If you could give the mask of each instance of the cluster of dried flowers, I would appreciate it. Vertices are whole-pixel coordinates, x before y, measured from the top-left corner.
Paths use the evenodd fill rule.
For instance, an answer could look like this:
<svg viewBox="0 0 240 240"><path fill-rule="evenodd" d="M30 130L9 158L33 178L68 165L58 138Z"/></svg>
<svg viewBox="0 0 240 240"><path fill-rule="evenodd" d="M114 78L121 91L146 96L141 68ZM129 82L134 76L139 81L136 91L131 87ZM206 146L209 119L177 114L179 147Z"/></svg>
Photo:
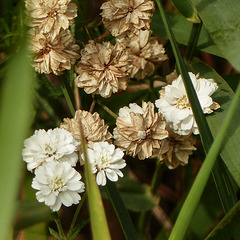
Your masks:
<svg viewBox="0 0 240 240"><path fill-rule="evenodd" d="M125 167L124 153L142 160L149 158L156 158L170 168L174 168L188 163L189 157L195 149L195 139L192 134L199 133L181 76L177 76L170 84L162 88L159 99L154 103L142 101L142 106L132 103L120 109L112 135L104 121L97 112L92 113L82 110L77 110L73 118L65 118L59 128L51 130L38 130L24 142L23 157L29 171L34 171L35 177L31 186L39 191L36 195L39 202L44 202L54 211L58 211L62 205L69 206L80 201L80 193L84 191L84 183L80 181L81 175L74 168L79 159L82 166L85 160L82 153L81 132L81 126L87 143L89 159L98 185L106 185L107 179L115 181L124 176L120 169ZM151 37L150 24L155 4L150 0L109 0L101 6L104 25L116 39L115 46L109 42L97 42L92 40L78 53L79 48L68 29L77 15L76 5L67 0L26 0L26 7L31 20L29 24L32 28L30 32L32 43L31 49L34 54L34 66L37 72L46 74L53 73L58 75L73 65L80 56L80 59L75 68L77 75L75 81L77 86L84 89L87 94L98 94L106 98L122 90L126 90L129 79L141 80L153 74L156 66L167 59L163 45L159 43L155 37ZM190 72L189 74L204 113L209 113L221 107L210 97L218 88L214 80L201 78ZM159 112L154 112L156 106ZM111 143L113 137L115 144Z"/></svg>
<svg viewBox="0 0 240 240"><path fill-rule="evenodd" d="M33 56L33 65L36 71L40 73L50 74L52 72L57 75L61 74L64 70L68 69L69 70L79 57L79 46L75 44L75 40L68 28L74 23L74 19L77 15L77 6L69 0L25 0L25 4L29 18L30 18L28 23L31 28L30 32L31 36L31 49Z"/></svg>

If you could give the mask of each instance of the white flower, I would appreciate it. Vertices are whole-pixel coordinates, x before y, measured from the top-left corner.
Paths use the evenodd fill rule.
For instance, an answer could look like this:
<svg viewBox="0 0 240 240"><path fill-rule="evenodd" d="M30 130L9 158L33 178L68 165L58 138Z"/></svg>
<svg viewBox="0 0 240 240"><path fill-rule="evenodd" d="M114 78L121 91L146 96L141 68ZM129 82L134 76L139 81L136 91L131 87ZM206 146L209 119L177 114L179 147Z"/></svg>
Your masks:
<svg viewBox="0 0 240 240"><path fill-rule="evenodd" d="M27 169L30 171L48 162L54 161L65 162L69 162L73 166L75 166L79 156L75 153L79 144L73 137L73 135L65 129L55 128L54 130L50 129L46 132L44 129L36 130L34 135L24 141L24 148L22 152L23 159L27 164Z"/></svg>
<svg viewBox="0 0 240 240"><path fill-rule="evenodd" d="M198 128L190 105L181 75L170 85L167 85L164 89L160 91L160 99L155 101L155 105L159 108L159 112L161 112L165 118L167 122L174 132L183 135L187 135L192 132L195 134L199 134ZM211 96L218 88L217 84L211 79L198 78L198 75L194 75L193 73L189 72L190 77L197 94L200 104L204 113L208 113L209 114L220 107L220 105L212 100Z"/></svg>
<svg viewBox="0 0 240 240"><path fill-rule="evenodd" d="M84 191L84 183L80 181L81 175L73 168L72 168L70 164L66 162L50 162L42 166L41 166L34 171L36 175L32 183L32 188L39 190L36 194L36 197L39 202L44 202L48 206L54 211L58 211L63 203L66 207L79 203L81 198L79 194Z"/></svg>
<svg viewBox="0 0 240 240"><path fill-rule="evenodd" d="M97 173L96 177L96 181L98 185L102 185L102 186L106 185L107 179L106 181L106 176L109 180L114 181L114 182L118 180L118 176L123 178L123 174L119 169L125 168L126 164L124 159L122 159L122 158L124 154L122 150L118 149L119 148L115 149L115 146L106 142L99 142L93 144L93 149L88 149L88 154L89 160L92 166L92 169L93 173Z"/></svg>

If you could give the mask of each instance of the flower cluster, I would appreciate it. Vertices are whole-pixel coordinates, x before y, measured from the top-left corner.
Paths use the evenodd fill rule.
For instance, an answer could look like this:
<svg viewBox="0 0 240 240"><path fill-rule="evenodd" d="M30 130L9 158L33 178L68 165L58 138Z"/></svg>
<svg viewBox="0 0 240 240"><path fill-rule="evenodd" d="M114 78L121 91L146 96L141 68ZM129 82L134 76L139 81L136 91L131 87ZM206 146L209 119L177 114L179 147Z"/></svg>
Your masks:
<svg viewBox="0 0 240 240"><path fill-rule="evenodd" d="M31 40L31 50L33 54L33 65L38 73L44 73L48 74L52 72L57 75L61 74L66 69L71 69L71 65L75 64L76 60L80 55L76 52L79 50L79 46L75 44L75 40L68 29L77 15L77 6L69 0L62 0L58 1L54 0L26 0L25 5L30 18L29 25L32 29L30 30Z"/></svg>
<svg viewBox="0 0 240 240"><path fill-rule="evenodd" d="M97 142L93 144L93 148L92 149L88 149L88 154L89 160L92 166L92 169L93 173L96 173L96 181L98 185L102 185L102 186L106 185L106 177L110 180L114 182L118 181L118 177L123 177L123 173L118 169L123 169L126 165L125 161L123 158L124 154L122 150L118 149L120 148L115 149L115 146L106 142Z"/></svg>
<svg viewBox="0 0 240 240"><path fill-rule="evenodd" d="M27 167L30 172L34 170L35 176L32 183L32 188L39 190L36 194L38 201L43 202L47 205L54 211L58 211L62 204L66 206L71 206L72 204L76 204L81 200L79 193L84 192L84 183L80 181L81 175L71 166L75 166L79 156L76 153L78 145L78 142L74 139L72 134L64 129L57 128L55 129L51 129L46 132L45 130L36 130L34 135L24 141L24 148L22 152L23 160L27 162Z"/></svg>
<svg viewBox="0 0 240 240"><path fill-rule="evenodd" d="M132 78L136 78L137 80L141 80L150 75L154 73L155 65L161 64L160 63L168 58L165 54L164 56L165 50L162 44L159 44L156 38L152 37L150 37L151 33L151 31L146 30L144 31L140 31L139 35L132 37L128 45L131 53L132 59L132 66L131 76Z"/></svg>
<svg viewBox="0 0 240 240"><path fill-rule="evenodd" d="M75 80L78 87L84 88L85 92L89 94L99 94L103 97L110 97L112 93L116 93L120 90L125 90L127 87L127 82L130 78L130 71L131 65L129 56L129 52L126 48L124 44L118 43L114 46L108 42L99 43L95 43L91 40L81 52L81 59L76 66L75 71L79 74Z"/></svg>
<svg viewBox="0 0 240 240"><path fill-rule="evenodd" d="M91 148L93 147L93 143L97 142L108 141L112 138L112 134L108 131L108 127L100 117L98 113L96 112L92 114L87 111L81 110L77 110L75 114L74 118L65 118L63 123L59 126L62 128L72 133L74 137L80 144L80 145L79 149L81 153L81 142L80 123L83 129L83 135L85 136L88 147Z"/></svg>
<svg viewBox="0 0 240 240"><path fill-rule="evenodd" d="M101 6L102 12L101 14L103 18L102 20L107 29L109 29L113 36L118 37L120 36L123 37L135 35L138 35L139 31L145 29L149 30L150 28L151 17L154 9L154 5L153 1L147 0L111 0L106 2Z"/></svg>
<svg viewBox="0 0 240 240"><path fill-rule="evenodd" d="M163 115L170 128L176 133L183 135L187 135L193 132L195 134L199 134L198 128L190 104L184 85L181 74L177 79L160 91L160 99L155 102L156 106ZM201 106L204 113L208 113L209 114L220 107L220 105L212 100L211 95L216 91L218 87L214 80L212 79L199 78L198 76L190 72L189 73L190 78L195 89Z"/></svg>
<svg viewBox="0 0 240 240"><path fill-rule="evenodd" d="M116 122L117 127L114 130L115 144L121 148L126 151L127 154L134 157L138 155L138 158L142 160L147 158L156 156L161 147L161 140L168 137L168 133L166 129L165 130L166 124L161 115L154 112L154 104L150 102L143 102L141 107L134 103L129 105L129 107L124 107L119 110L119 116Z"/></svg>

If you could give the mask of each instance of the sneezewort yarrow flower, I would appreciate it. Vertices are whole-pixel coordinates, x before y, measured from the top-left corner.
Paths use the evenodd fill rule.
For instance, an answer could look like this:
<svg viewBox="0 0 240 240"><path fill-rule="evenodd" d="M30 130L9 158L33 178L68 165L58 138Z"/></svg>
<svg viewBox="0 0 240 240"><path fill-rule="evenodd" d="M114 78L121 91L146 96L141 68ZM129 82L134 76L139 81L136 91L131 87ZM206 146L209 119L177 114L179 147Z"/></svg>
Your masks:
<svg viewBox="0 0 240 240"><path fill-rule="evenodd" d="M112 144L110 144L106 142L98 142L93 144L93 148L92 149L88 149L88 154L89 160L91 164L93 173L96 174L96 181L98 185L102 185L102 186L106 185L107 179L107 178L115 183L118 179L118 177L123 177L123 173L118 169L123 169L126 165L125 161L123 158L124 154L123 151L117 148Z"/></svg>
<svg viewBox="0 0 240 240"><path fill-rule="evenodd" d="M38 28L39 32L45 34L50 34L50 38L53 40L59 33L61 29L67 30L70 24L71 26L74 22L73 20L77 15L77 8L76 4L72 3L71 4L71 0L26 0L25 3L26 8L31 19L30 18L29 24L31 27Z"/></svg>
<svg viewBox="0 0 240 240"><path fill-rule="evenodd" d="M175 133L170 129L168 129L169 134L168 138L162 140L162 146L159 152L158 159L162 162L163 162L167 165L169 169L173 169L179 166L180 165L184 166L184 165L188 164L189 157L196 148L194 145L196 143L196 139L191 135L193 134L185 135L180 135Z"/></svg>
<svg viewBox="0 0 240 240"><path fill-rule="evenodd" d="M71 133L63 129L55 128L54 130L50 129L46 132L44 129L36 130L33 135L24 141L24 148L22 152L23 159L27 164L27 170L31 171L48 162L56 161L61 162L67 162L74 166L75 166L78 159L78 156L75 151L77 151L78 143L74 138Z"/></svg>
<svg viewBox="0 0 240 240"><path fill-rule="evenodd" d="M175 81L163 88L160 92L160 99L155 101L156 106L163 115L169 126L176 133L183 135L187 135L192 132L195 134L199 134L199 132L186 91L184 85L181 74ZM217 84L211 79L200 78L196 75L190 72L189 73L190 77L197 94L200 104L204 113L210 114L216 109L220 108L220 105L212 100L211 96L218 88Z"/></svg>
<svg viewBox="0 0 240 240"><path fill-rule="evenodd" d="M139 30L150 29L151 17L154 9L154 5L153 1L147 0L110 0L102 4L101 8L102 12L101 14L103 19L102 20L106 28L109 29L113 36L118 37L124 35L130 35L134 34L138 36Z"/></svg>
<svg viewBox="0 0 240 240"><path fill-rule="evenodd" d="M120 90L125 90L127 87L127 82L130 78L130 73L129 73L131 65L130 62L129 53L124 44L118 43L113 46L110 42L96 43L91 40L81 52L81 58L76 67L75 71L79 74L75 80L78 87L84 88L84 91L89 94L99 94L103 97L109 97Z"/></svg>
<svg viewBox="0 0 240 240"><path fill-rule="evenodd" d="M166 124L161 114L154 112L154 104L150 102L142 102L142 108L135 103L129 104L129 107L124 107L119 110L119 116L116 121L116 127L113 132L115 140L114 142L117 146L123 150L125 150L127 154L134 157L137 156L141 160L152 157L156 157L158 152L161 147L161 140L168 137L168 132L165 128Z"/></svg>
<svg viewBox="0 0 240 240"><path fill-rule="evenodd" d="M55 38L51 39L49 34L42 34L37 32L36 30L32 29L30 32L31 37L31 41L30 48L33 55L33 66L37 72L42 73L49 74L53 72L56 76L62 74L62 71L71 69L71 67L76 61L79 58L80 54L78 53L79 47L75 42L75 40L71 34L70 30L61 30L59 34Z"/></svg>
<svg viewBox="0 0 240 240"><path fill-rule="evenodd" d="M152 37L150 37L151 33L151 31L146 30L144 31L140 31L139 35L132 38L129 44L129 48L131 53L132 59L132 63L133 67L131 71L131 77L136 79L139 80L143 79L147 76L152 75L155 69L155 65L159 65L162 62L167 59L167 55L164 55L165 51L162 44L159 44L156 38Z"/></svg>
<svg viewBox="0 0 240 240"><path fill-rule="evenodd" d="M88 148L92 148L94 142L108 141L112 138L112 134L108 131L108 125L105 124L104 120L100 118L99 114L97 112L93 113L93 114L87 111L83 110L77 110L75 114L74 118L64 118L64 122L59 126L64 129L65 129L73 134L74 138L80 143L79 149L81 153L81 145L80 126L81 123L83 130L83 134L86 140L88 147ZM83 164L82 159L80 159L81 163L82 164Z"/></svg>
<svg viewBox="0 0 240 240"><path fill-rule="evenodd" d="M50 162L42 166L35 170L35 177L32 183L32 187L37 190L36 197L39 202L44 202L48 206L54 211L58 211L62 204L68 207L79 202L81 198L79 194L84 191L84 183L80 181L81 175L73 168L72 168L70 164L66 162Z"/></svg>

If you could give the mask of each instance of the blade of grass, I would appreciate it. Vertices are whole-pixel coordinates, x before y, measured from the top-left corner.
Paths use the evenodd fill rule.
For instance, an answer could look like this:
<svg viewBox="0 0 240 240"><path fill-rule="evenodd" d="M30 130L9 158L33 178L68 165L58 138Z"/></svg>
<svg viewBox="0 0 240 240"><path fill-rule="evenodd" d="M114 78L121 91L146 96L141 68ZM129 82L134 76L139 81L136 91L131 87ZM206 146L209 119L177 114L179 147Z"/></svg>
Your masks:
<svg viewBox="0 0 240 240"><path fill-rule="evenodd" d="M0 224L0 239L8 239L7 235L8 235L13 217L16 210L16 198L17 196L21 173L21 150L23 146L23 142L26 137L31 124L31 111L32 105L31 105L33 81L33 74L30 62L27 44L28 40L22 38L22 45L20 39L19 51L15 55L8 69L8 73L2 85L0 104L0 131L1 135L0 142L0 184L1 182L0 191L0 209L1 213Z"/></svg>
<svg viewBox="0 0 240 240"><path fill-rule="evenodd" d="M94 240L102 239L106 240L110 240L111 238L104 209L104 208L100 192L95 180L88 157L86 140L85 139L82 128L82 126L80 123L80 134L81 138L82 150L85 161L84 169L86 181L86 190L87 192L91 223L91 228ZM73 93L66 79L63 83L63 89L68 105L73 116L75 115L75 111L73 101L74 101L72 97Z"/></svg>
<svg viewBox="0 0 240 240"><path fill-rule="evenodd" d="M175 224L170 236L169 240L173 240L177 239L179 240L184 239L186 232L188 227L197 205L200 199L211 172L214 164L222 145L226 133L230 124L236 108L239 103L240 93L240 83L237 90L236 94L230 106L229 110L216 138L212 145L208 154L199 172L189 193L186 199Z"/></svg>
<svg viewBox="0 0 240 240"><path fill-rule="evenodd" d="M185 86L190 102L193 112L195 118L199 129L200 135L205 151L208 152L211 146L213 139L211 132L204 115L194 88L193 86L186 67L179 50L177 43L170 27L169 23L162 5L160 1L156 0L162 19L172 47L178 69L182 76L184 81ZM219 194L224 210L227 211L233 207L236 202L236 198L231 181L228 176L228 173L224 164L220 156L213 169L213 174ZM219 175L222 171L225 175ZM224 179L221 177L224 176Z"/></svg>
<svg viewBox="0 0 240 240"><path fill-rule="evenodd" d="M116 187L115 183L108 181L106 186L107 192L115 211L117 215L121 226L123 230L125 236L127 240L138 240L139 238L133 224L131 219L126 209L122 199Z"/></svg>

